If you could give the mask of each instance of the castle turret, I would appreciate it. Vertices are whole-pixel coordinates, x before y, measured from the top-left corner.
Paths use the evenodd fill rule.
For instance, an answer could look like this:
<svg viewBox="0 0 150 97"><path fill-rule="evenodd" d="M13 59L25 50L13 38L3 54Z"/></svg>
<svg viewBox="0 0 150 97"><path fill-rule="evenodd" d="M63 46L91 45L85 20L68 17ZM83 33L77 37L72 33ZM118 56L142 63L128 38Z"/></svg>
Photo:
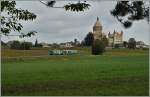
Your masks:
<svg viewBox="0 0 150 97"><path fill-rule="evenodd" d="M94 40L95 39L101 39L102 37L102 26L99 21L99 20L98 16L97 19L93 27Z"/></svg>

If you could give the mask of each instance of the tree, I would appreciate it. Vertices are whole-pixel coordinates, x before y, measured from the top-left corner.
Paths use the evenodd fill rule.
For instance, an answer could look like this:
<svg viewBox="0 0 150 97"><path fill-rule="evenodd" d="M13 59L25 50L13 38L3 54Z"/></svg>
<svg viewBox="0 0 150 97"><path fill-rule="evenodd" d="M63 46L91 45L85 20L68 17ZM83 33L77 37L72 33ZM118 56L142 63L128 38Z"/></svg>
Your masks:
<svg viewBox="0 0 150 97"><path fill-rule="evenodd" d="M76 38L74 40L74 45L77 45L77 41L78 42Z"/></svg>
<svg viewBox="0 0 150 97"><path fill-rule="evenodd" d="M1 1L1 13L2 11L1 18L1 32L2 34L7 36L8 35L9 35L12 30L15 31L19 32L21 31L23 27L21 23L19 23L20 20L29 21L27 20L32 20L36 19L36 15L35 14L28 11L29 10L17 9L16 6L16 2L14 1L5 1L7 0L3 1L5 0ZM30 37L30 36L35 34L37 32L35 31L30 31L32 32L24 33L20 33L20 37Z"/></svg>
<svg viewBox="0 0 150 97"><path fill-rule="evenodd" d="M120 23L124 25L125 28L128 28L132 26L132 22L140 20L147 19L148 22L149 20L149 4L148 6L147 2L141 1L118 1L115 7L111 12L111 13ZM127 20L125 20L126 18L127 16Z"/></svg>
<svg viewBox="0 0 150 97"><path fill-rule="evenodd" d="M21 43L19 41L15 40L10 44L10 48L13 49L20 49Z"/></svg>
<svg viewBox="0 0 150 97"><path fill-rule="evenodd" d="M7 44L5 42L1 41L1 46L6 46Z"/></svg>
<svg viewBox="0 0 150 97"><path fill-rule="evenodd" d="M87 46L92 46L94 38L93 33L91 32L89 32L84 39L84 45Z"/></svg>
<svg viewBox="0 0 150 97"><path fill-rule="evenodd" d="M125 48L128 47L128 42L127 41L123 41L123 45Z"/></svg>
<svg viewBox="0 0 150 97"><path fill-rule="evenodd" d="M38 40L36 38L35 45L33 46L38 47Z"/></svg>
<svg viewBox="0 0 150 97"><path fill-rule="evenodd" d="M95 39L92 45L92 54L95 55L102 55L105 50L105 45L103 41L101 40L96 39L96 41Z"/></svg>
<svg viewBox="0 0 150 97"><path fill-rule="evenodd" d="M102 36L102 40L103 42L105 47L108 46L108 40L106 36L104 36L103 38Z"/></svg>
<svg viewBox="0 0 150 97"><path fill-rule="evenodd" d="M128 48L133 49L137 48L136 47L136 40L134 38L130 38L128 42Z"/></svg>
<svg viewBox="0 0 150 97"><path fill-rule="evenodd" d="M30 50L32 46L32 42L22 42L20 46L20 49L23 50Z"/></svg>
<svg viewBox="0 0 150 97"><path fill-rule="evenodd" d="M30 50L32 46L32 42L20 42L16 40L14 40L10 45L11 50L12 49L23 50Z"/></svg>

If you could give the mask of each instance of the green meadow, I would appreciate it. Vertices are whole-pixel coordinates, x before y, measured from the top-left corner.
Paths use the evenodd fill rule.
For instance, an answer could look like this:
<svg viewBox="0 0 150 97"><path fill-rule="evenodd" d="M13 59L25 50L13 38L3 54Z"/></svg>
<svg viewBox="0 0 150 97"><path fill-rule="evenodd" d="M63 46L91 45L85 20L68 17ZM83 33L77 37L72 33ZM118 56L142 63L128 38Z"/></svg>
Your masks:
<svg viewBox="0 0 150 97"><path fill-rule="evenodd" d="M103 55L99 55L95 56L90 54L89 48L78 48L80 54L74 55L62 56L50 56L31 58L32 52L30 51L26 51L27 55L28 54L26 58L19 58L22 52L18 53L18 55L14 53L10 56L10 55L9 50L2 50L1 80L2 84L2 95L24 95L29 96L33 95L46 96L46 95L51 96L57 95L58 97L63 95L68 96L74 95L75 96L87 96L85 95L92 96L118 96L145 96L149 95L149 61L148 50L137 50L121 49L117 49L107 50ZM11 58L7 58L4 56L17 57L12 60ZM45 53L48 51L44 50L42 51ZM38 52L43 52L39 50Z"/></svg>

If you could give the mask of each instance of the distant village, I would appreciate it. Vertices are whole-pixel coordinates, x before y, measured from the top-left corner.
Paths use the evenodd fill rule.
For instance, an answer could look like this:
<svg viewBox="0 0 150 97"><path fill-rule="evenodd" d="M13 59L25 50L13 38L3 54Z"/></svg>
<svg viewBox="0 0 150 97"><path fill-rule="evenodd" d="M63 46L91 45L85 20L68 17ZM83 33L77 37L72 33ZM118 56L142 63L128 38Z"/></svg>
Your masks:
<svg viewBox="0 0 150 97"><path fill-rule="evenodd" d="M108 42L107 48L127 48L129 47L129 43L131 42L133 43L134 41L135 46L134 44L135 48L149 48L148 44L147 46L143 41L137 41L137 40L133 38L129 38L129 40L127 41L123 41L123 31L120 31L120 32L113 30L115 31L111 33L110 31L108 34L109 35L105 35L104 31L103 33L102 30L103 27L99 21L99 20L98 16L97 19L93 27L93 32L89 32L89 33L93 34L93 38L96 39L100 39L104 37L106 37ZM43 42L39 43L37 38L35 41L35 43L27 42L26 41L26 46L27 44L30 45L32 47L50 48L67 48L78 47L89 46L91 45L86 45L85 41L86 43L86 41L84 38L83 41L79 41L76 39L73 40L73 41L61 43L55 43L51 44ZM16 45L13 42L15 41L9 41L6 43L5 44L2 40L1 45L2 43L2 47L7 47L11 48L12 45ZM90 39L89 39L88 42L92 40ZM22 43L24 42L20 42L20 44Z"/></svg>

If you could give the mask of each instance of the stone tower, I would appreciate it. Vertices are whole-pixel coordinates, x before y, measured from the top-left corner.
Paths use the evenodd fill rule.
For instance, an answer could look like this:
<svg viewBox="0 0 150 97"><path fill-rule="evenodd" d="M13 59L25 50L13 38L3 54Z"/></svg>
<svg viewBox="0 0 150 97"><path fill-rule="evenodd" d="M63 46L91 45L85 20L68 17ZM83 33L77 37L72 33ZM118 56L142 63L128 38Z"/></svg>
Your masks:
<svg viewBox="0 0 150 97"><path fill-rule="evenodd" d="M94 40L98 39L101 40L102 36L102 26L99 21L99 18L97 16L97 20L93 27L93 30Z"/></svg>

